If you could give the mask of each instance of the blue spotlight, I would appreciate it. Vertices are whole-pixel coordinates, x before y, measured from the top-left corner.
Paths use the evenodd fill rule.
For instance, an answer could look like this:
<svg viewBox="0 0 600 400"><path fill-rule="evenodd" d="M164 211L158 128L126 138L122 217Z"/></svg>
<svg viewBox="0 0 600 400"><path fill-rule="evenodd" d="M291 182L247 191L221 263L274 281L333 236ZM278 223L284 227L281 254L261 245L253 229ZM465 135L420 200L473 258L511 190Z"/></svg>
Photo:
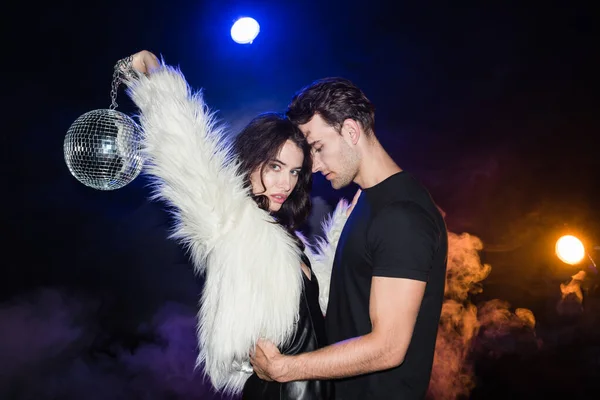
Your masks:
<svg viewBox="0 0 600 400"><path fill-rule="evenodd" d="M231 36L234 41L239 44L251 44L258 34L260 30L260 27L257 21L252 18L248 17L244 17L237 20L233 25L231 29Z"/></svg>

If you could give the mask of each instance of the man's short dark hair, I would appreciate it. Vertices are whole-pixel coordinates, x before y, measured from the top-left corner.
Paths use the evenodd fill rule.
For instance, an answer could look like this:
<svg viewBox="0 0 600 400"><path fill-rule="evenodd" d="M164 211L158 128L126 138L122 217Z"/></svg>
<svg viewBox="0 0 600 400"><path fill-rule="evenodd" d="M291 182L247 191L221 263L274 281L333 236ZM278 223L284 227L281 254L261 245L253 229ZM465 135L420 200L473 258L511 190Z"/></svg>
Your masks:
<svg viewBox="0 0 600 400"><path fill-rule="evenodd" d="M339 131L345 119L352 119L360 123L367 134L371 134L374 129L374 117L375 107L359 88L347 79L334 77L317 80L294 95L286 111L286 115L294 124L299 125L309 122L315 114L319 114L325 122Z"/></svg>

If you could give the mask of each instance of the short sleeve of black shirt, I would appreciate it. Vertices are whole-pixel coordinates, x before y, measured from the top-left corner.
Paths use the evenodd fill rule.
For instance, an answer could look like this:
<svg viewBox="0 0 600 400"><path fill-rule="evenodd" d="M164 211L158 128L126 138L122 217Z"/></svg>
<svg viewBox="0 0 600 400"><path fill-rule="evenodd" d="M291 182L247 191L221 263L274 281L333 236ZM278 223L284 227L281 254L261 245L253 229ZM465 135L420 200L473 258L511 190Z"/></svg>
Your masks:
<svg viewBox="0 0 600 400"><path fill-rule="evenodd" d="M387 205L378 211L374 217L369 227L367 239L372 258L373 276L413 279L427 282L439 236L435 223L429 215L418 205L412 202L397 201Z"/></svg>

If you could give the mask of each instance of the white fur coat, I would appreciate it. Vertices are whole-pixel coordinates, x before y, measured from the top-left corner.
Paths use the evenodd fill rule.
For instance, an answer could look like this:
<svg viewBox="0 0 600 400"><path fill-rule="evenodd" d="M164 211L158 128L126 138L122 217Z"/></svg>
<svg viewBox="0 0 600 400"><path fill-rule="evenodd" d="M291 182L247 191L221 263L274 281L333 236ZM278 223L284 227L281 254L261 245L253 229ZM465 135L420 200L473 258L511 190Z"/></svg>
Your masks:
<svg viewBox="0 0 600 400"><path fill-rule="evenodd" d="M198 317L199 354L197 361L218 391L240 393L249 375L248 354L259 338L266 338L279 346L291 339L298 313L302 283L299 249L281 226L266 212L258 207L243 187L243 181L236 161L224 140L224 129L215 122L214 115L207 107L200 92L192 92L181 72L171 67L163 65L149 77L141 75L127 81L130 95L140 111L140 123L143 131L142 144L145 160L145 172L152 176L153 198L164 201L171 206L177 222L171 235L188 247L195 270L206 277ZM330 274L337 239L345 221L345 202L340 204L325 227L331 228L326 241L320 241L316 252L307 251L322 291L320 301L324 313L326 308Z"/></svg>
<svg viewBox="0 0 600 400"><path fill-rule="evenodd" d="M323 221L322 226L325 238L316 237L316 248L312 249L305 239L306 248L305 253L308 257L312 265L312 269L316 276L319 284L319 302L323 315L325 315L328 303L331 273L338 241L347 219L347 210L349 205L344 199L340 200L333 213Z"/></svg>

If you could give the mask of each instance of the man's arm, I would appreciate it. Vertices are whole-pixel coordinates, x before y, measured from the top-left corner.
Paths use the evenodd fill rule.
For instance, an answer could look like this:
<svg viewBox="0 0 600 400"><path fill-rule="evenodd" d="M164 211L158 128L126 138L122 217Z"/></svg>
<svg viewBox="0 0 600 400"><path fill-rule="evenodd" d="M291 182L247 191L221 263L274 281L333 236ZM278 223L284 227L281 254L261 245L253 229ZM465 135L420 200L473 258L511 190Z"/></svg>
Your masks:
<svg viewBox="0 0 600 400"><path fill-rule="evenodd" d="M270 344L260 343L252 360L256 371L262 378L269 378L282 382L297 380L343 378L388 369L400 365L403 361L410 342L424 293L435 241L432 226L422 220L422 215L400 206L389 210L373 224L370 243L374 253L374 275L371 287L369 311L373 330L368 334L331 345L313 352L290 356L281 356Z"/></svg>
<svg viewBox="0 0 600 400"><path fill-rule="evenodd" d="M269 369L273 372L272 379L282 382L312 379L330 379L354 376L396 367L402 363L409 345L425 288L425 283L409 279L374 277L372 282L370 312L373 328L371 333L326 347L309 353L304 353L294 356L282 356L273 360L273 366Z"/></svg>

